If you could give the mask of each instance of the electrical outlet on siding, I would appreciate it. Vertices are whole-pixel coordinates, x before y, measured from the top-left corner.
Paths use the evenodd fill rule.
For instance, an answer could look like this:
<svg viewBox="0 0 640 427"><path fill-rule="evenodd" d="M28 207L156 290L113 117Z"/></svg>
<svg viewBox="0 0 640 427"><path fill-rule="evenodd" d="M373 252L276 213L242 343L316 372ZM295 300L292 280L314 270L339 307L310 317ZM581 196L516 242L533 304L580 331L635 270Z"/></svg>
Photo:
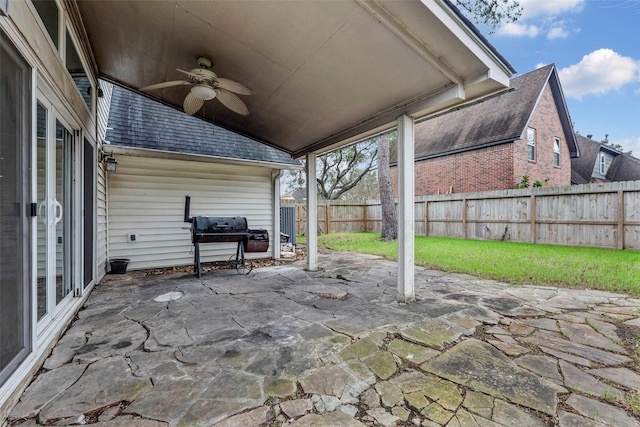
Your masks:
<svg viewBox="0 0 640 427"><path fill-rule="evenodd" d="M139 234L131 232L127 233L127 239L128 243L137 243L139 240Z"/></svg>

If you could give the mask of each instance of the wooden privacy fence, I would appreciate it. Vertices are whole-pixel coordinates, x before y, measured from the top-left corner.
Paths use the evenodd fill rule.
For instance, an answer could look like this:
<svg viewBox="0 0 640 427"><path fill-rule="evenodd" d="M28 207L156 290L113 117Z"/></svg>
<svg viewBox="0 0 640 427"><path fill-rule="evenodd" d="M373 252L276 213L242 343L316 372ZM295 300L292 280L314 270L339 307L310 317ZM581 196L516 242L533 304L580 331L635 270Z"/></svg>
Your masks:
<svg viewBox="0 0 640 427"><path fill-rule="evenodd" d="M599 247L640 250L640 180L625 182L600 183L571 186L495 191L489 192L417 197L415 203L415 235L455 237L469 239L496 240L536 243ZM318 228L321 233L342 232L379 232L381 228L381 209L379 201L356 204L332 201L318 203ZM297 203L297 231L299 235L305 234L307 206Z"/></svg>

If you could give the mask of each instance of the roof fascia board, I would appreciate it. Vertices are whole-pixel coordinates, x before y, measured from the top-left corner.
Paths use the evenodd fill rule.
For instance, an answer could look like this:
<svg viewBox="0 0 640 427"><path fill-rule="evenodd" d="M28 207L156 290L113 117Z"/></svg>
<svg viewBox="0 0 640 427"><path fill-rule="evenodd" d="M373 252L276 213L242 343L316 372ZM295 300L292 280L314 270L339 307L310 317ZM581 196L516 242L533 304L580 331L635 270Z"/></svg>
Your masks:
<svg viewBox="0 0 640 427"><path fill-rule="evenodd" d="M271 169L292 170L302 170L302 165L295 165L282 163L237 159L232 159L223 157L171 152L172 151L127 147L112 145L103 145L102 148L104 151L119 155L124 155L136 157L159 158L157 159L178 160L193 161L243 166L250 166L263 167Z"/></svg>
<svg viewBox="0 0 640 427"><path fill-rule="evenodd" d="M500 55L496 51L473 25L470 21L463 16L452 4L447 1L439 0L418 0L423 4L442 22L446 25L459 40L461 40L466 47L489 68L489 74L494 79L508 87L511 75L517 71Z"/></svg>
<svg viewBox="0 0 640 427"><path fill-rule="evenodd" d="M433 51L416 37L401 23L381 5L376 0L356 0L360 5L403 41L407 45L436 68L451 81L459 86L463 86L463 78L457 73Z"/></svg>
<svg viewBox="0 0 640 427"><path fill-rule="evenodd" d="M580 153L569 112L555 65L554 65L548 78L552 93L560 118L564 133L565 140L568 146L571 158L575 158L580 157Z"/></svg>
<svg viewBox="0 0 640 427"><path fill-rule="evenodd" d="M546 79L544 84L539 92L535 102L526 121L525 125L521 131L520 139L525 140L526 138L526 130L529 126L534 114L537 109L544 92L544 88L549 82L549 78L552 72L549 72Z"/></svg>

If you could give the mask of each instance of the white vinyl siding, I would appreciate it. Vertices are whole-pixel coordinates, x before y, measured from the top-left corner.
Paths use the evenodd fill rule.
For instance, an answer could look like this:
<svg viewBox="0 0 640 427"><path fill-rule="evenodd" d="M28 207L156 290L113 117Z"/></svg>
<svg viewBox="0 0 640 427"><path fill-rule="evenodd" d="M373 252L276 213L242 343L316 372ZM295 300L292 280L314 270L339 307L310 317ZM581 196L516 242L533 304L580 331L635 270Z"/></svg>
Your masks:
<svg viewBox="0 0 640 427"><path fill-rule="evenodd" d="M96 213L96 260L97 284L101 279L107 270L107 258L108 254L107 241L107 175L104 169L103 163L99 162L97 167ZM100 159L100 149L107 149L110 147L102 145L105 137L112 91L112 84L101 81L100 86L103 90L103 97L97 100L98 132L99 149L97 153L97 158Z"/></svg>
<svg viewBox="0 0 640 427"><path fill-rule="evenodd" d="M273 193L270 168L136 157L117 155L118 167L117 172L108 174L108 206L109 258L130 258L129 269L157 268L193 264L193 250L189 230L190 224L184 222L184 212L185 196L191 196L191 216L203 215L214 216L246 216L250 229L267 229L271 239L269 252L247 254L247 258L262 258L273 257ZM236 243L209 243L200 245L202 262L226 260L236 252ZM127 236L132 233L137 234L137 242L130 243Z"/></svg>
<svg viewBox="0 0 640 427"><path fill-rule="evenodd" d="M600 179L605 179L609 168L614 158L612 154L604 151L600 151L596 160L592 175L592 177Z"/></svg>

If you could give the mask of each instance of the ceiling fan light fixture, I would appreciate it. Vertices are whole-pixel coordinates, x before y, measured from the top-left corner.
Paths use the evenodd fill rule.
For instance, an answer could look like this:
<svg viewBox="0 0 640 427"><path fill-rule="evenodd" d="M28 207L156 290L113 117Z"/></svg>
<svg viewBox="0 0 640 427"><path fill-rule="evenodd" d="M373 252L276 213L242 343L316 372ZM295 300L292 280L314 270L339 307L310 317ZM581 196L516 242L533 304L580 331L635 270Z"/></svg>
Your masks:
<svg viewBox="0 0 640 427"><path fill-rule="evenodd" d="M197 84L191 87L191 93L198 98L204 100L210 100L216 97L216 92L214 88L206 84Z"/></svg>

